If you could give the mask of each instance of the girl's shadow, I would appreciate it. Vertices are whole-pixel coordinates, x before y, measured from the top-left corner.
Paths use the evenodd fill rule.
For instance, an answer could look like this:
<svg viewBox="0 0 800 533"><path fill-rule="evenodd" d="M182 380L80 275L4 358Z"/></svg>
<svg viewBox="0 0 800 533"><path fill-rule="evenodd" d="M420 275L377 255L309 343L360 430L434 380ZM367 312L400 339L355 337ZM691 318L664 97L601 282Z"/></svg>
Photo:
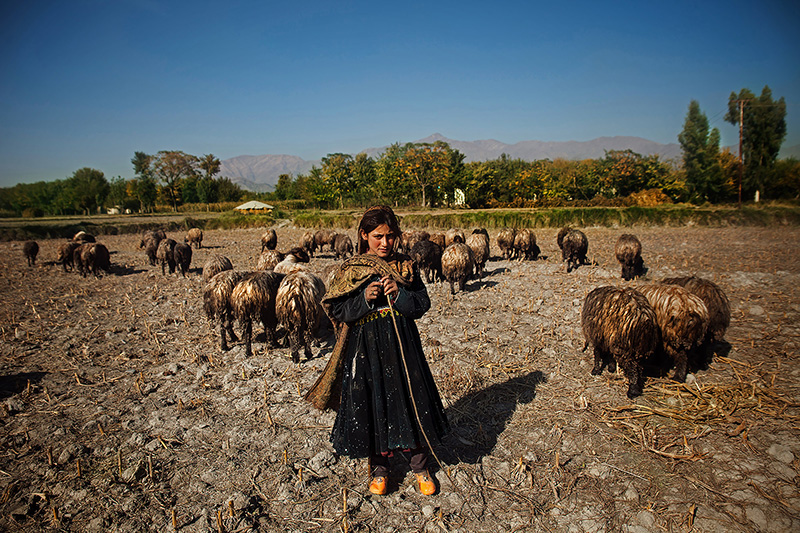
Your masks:
<svg viewBox="0 0 800 533"><path fill-rule="evenodd" d="M442 460L450 464L461 462L474 464L479 462L494 449L499 435L505 430L506 425L514 413L518 405L529 403L535 398L537 385L546 382L546 376L540 371L533 371L523 376L512 378L508 380L468 394L449 406L446 410L451 430L443 440L439 453Z"/></svg>

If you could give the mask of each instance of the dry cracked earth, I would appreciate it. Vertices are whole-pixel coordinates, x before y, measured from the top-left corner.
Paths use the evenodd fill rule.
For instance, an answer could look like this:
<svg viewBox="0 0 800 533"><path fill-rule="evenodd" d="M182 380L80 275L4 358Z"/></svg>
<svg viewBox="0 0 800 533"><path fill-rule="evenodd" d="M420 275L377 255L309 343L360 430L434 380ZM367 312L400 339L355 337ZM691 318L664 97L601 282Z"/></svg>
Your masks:
<svg viewBox="0 0 800 533"><path fill-rule="evenodd" d="M255 268L263 229L207 231L186 279L149 266L134 234L99 237L111 252L112 272L100 278L83 278L54 264L58 240L41 240L37 266L27 267L20 242L0 243L0 531L144 532L345 531L349 532L602 531L800 531L800 369L798 365L800 230L796 227L646 227L638 228L586 228L591 263L567 275L555 242L556 229L535 230L544 258L523 262L501 260L491 231L493 257L482 280L470 280L465 291L452 296L446 283L429 284L432 308L418 323L427 354L453 429L436 451L440 493L428 498L417 493L404 457L396 458L388 496L369 495L365 463L334 455L328 437L335 414L316 410L301 398L324 366L332 347L332 335L323 338L312 359L293 365L287 348L267 350L260 327L251 359L240 342L224 353L202 310L201 265L210 254L228 255L237 270ZM717 282L731 300L732 324L709 369L690 375L685 385L650 376L643 395L631 402L622 375L591 376L590 350L584 352L579 313L586 293L600 285L624 285L612 250L619 233L634 232L642 242L647 275L643 282L693 273ZM297 244L304 229L278 225L279 251ZM312 258L309 268L318 273L336 261L329 251Z"/></svg>

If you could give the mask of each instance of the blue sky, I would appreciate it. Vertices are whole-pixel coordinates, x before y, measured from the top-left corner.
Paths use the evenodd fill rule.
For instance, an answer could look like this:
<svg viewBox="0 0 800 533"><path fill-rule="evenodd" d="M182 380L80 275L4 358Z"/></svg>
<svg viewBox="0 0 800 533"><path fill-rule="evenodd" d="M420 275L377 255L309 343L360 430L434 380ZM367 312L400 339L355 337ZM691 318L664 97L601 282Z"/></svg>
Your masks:
<svg viewBox="0 0 800 533"><path fill-rule="evenodd" d="M0 185L66 178L83 166L101 169L107 177L134 177L130 161L135 151L181 150L196 155L213 154L223 160L238 155L289 154L308 159L420 139L436 132L457 140L497 139L503 142L587 140L602 136L637 136L663 143L677 142L690 101L696 98L727 146L737 143L738 129L723 120L730 93L747 87L757 94L768 84L775 98L784 96L788 106L786 147L800 144L800 4L794 1L552 2L396 2L326 1L282 2L115 0L30 1L1 3L0 16Z"/></svg>

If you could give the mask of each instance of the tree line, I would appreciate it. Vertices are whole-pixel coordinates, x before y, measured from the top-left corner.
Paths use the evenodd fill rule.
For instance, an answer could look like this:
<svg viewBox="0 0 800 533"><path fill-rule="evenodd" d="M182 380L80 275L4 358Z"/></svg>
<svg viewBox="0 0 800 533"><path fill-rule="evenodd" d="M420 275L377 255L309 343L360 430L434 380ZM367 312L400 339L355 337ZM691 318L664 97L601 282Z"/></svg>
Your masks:
<svg viewBox="0 0 800 533"><path fill-rule="evenodd" d="M381 203L398 206L538 207L565 205L617 205L645 192L656 201L707 203L735 202L741 193L747 198L797 199L800 195L800 163L795 159L776 159L786 134L786 105L783 98L774 101L767 85L758 97L747 88L730 95L725 120L742 127L742 158L721 147L719 130L711 128L697 101L691 102L678 140L682 150L681 162L664 161L657 155L642 155L629 150L609 151L601 158L576 161L562 159L527 161L506 156L482 162L465 162L465 155L444 142L393 144L376 157L338 153L328 154L306 174L280 176L272 194L247 193L227 178L217 178L221 162L211 154L198 157L179 151L135 152L131 161L136 177L127 181L119 177L107 181L102 172L89 168L78 169L69 179L0 188L0 209L10 213L59 214L91 213L102 207L119 206L124 210L149 212L158 204L176 209L183 204L227 202L256 197L268 200L300 200L305 207L324 209L366 206Z"/></svg>

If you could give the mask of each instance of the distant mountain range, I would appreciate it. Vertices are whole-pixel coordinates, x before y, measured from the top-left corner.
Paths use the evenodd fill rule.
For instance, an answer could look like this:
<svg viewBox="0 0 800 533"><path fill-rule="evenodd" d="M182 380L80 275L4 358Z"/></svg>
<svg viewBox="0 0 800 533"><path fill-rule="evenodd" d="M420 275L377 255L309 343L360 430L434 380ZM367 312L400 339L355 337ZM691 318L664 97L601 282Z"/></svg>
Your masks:
<svg viewBox="0 0 800 533"><path fill-rule="evenodd" d="M603 157L606 151L628 149L643 155L658 154L662 160L679 160L681 156L680 146L676 143L662 144L638 137L617 136L613 137L602 137L587 141L546 142L542 141L522 141L515 144L508 144L495 140L460 141L447 138L438 133L413 142L420 143L446 142L453 148L464 154L467 162L497 159L504 153L510 157L529 161L561 158L571 160L594 159ZM273 191L280 174L288 174L295 176L308 173L314 165L321 166L321 160L308 161L296 156L280 154L280 155L239 156L221 161L221 176L229 177L233 182L248 190L262 192ZM800 157L800 145L781 150L781 157ZM374 158L378 156L386 150L386 146L378 148L367 148L361 151Z"/></svg>

